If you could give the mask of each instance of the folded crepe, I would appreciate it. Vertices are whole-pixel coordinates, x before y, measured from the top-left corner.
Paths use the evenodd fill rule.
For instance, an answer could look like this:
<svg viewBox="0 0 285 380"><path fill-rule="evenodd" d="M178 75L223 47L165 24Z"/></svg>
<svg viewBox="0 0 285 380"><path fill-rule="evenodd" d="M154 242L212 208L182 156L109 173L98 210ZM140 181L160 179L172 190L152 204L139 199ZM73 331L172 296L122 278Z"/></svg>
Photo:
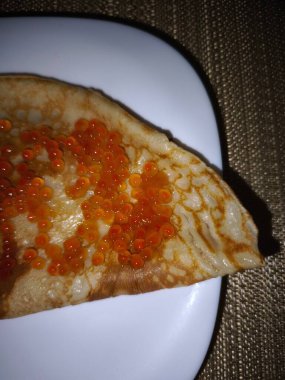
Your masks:
<svg viewBox="0 0 285 380"><path fill-rule="evenodd" d="M257 230L250 215L240 203L229 187L216 172L195 155L170 141L167 136L139 120L109 98L94 90L68 84L60 81L30 76L1 76L0 82L0 316L5 319L45 310L123 294L138 294L160 289L189 285L204 280L233 273L240 270L261 266L264 261L257 248Z"/></svg>

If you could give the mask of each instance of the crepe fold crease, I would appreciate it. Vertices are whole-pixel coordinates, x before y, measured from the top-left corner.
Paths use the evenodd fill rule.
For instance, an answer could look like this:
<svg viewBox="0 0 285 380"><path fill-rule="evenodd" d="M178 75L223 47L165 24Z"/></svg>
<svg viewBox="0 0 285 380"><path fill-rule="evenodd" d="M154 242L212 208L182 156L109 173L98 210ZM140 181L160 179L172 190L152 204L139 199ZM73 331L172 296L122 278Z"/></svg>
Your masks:
<svg viewBox="0 0 285 380"><path fill-rule="evenodd" d="M113 101L96 91L54 80L30 76L1 76L0 81L0 118L7 118L13 122L12 132L17 139L17 129L26 126L48 125L64 134L70 132L78 118L98 119L105 123L109 130L119 131L122 136L122 144L130 161L130 172L140 172L143 165L147 160L155 161L158 167L167 174L171 185L173 214L171 220L177 231L176 235L164 243L161 255L146 262L142 269L133 269L129 266L123 266L114 260L98 266L87 265L82 273L63 276L51 276L45 269L37 270L21 264L13 277L6 283L0 282L0 314L2 318L14 317L54 308L117 295L143 293L164 288L170 288L189 285L204 280L233 273L240 270L261 266L264 261L257 248L257 230L249 214L240 203L229 187L214 170L209 167L195 155L171 142L166 136L137 119ZM58 202L64 203L62 216L58 218L58 225L54 231L54 241L58 242L75 229L82 219L80 207L75 203L70 205L67 200L60 192L60 186L65 180L62 174L56 178L47 178L51 186L58 190ZM14 220L19 248L33 240L33 232L25 218L19 218Z"/></svg>

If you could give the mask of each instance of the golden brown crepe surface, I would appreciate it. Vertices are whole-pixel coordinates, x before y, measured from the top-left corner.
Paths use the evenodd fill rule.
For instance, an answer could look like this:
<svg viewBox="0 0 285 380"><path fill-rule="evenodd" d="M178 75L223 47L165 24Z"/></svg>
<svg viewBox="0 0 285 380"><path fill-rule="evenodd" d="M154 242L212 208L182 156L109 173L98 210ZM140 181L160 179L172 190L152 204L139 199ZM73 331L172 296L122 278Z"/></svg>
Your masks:
<svg viewBox="0 0 285 380"><path fill-rule="evenodd" d="M17 126L47 124L65 133L71 130L76 120L83 117L89 119L95 118L103 121L110 130L119 131L123 138L122 142L130 161L132 172L141 172L144 163L150 160L156 162L160 170L167 173L171 186L173 197L171 204L174 212L171 220L177 231L176 236L164 243L162 255L147 261L142 269L133 269L129 266L123 266L115 260L98 266L87 265L83 273L65 276L51 276L44 270L31 269L28 265L21 265L9 283L2 284L0 307L1 317L13 317L71 304L123 294L135 294L166 288L189 285L202 280L233 273L239 270L260 266L264 262L257 248L257 230L248 212L244 209L226 183L209 167L196 156L169 141L166 136L136 119L117 104L93 90L66 84L62 82L35 77L3 76L0 80L0 117L11 120L17 131ZM59 243L74 230L82 220L82 213L78 202L69 200L64 191L64 173L54 178L46 178L57 194L53 207L64 210L57 215L52 232L54 241ZM36 233L23 216L15 218L16 234L20 247L31 244Z"/></svg>

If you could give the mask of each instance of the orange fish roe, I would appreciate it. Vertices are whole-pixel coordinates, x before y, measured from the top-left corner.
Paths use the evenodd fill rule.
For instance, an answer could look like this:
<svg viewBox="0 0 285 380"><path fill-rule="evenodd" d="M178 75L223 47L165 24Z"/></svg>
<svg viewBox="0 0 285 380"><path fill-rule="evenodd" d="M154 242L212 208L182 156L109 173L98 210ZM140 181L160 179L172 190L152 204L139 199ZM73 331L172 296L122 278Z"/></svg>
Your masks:
<svg viewBox="0 0 285 380"><path fill-rule="evenodd" d="M23 259L27 262L30 262L35 259L38 255L37 250L33 248L28 248L24 251L23 255Z"/></svg>
<svg viewBox="0 0 285 380"><path fill-rule="evenodd" d="M142 180L140 175L135 173L136 174L132 174L129 179L129 182L132 187L138 187L142 184Z"/></svg>
<svg viewBox="0 0 285 380"><path fill-rule="evenodd" d="M139 254L138 254L134 253L136 254L131 255L130 260L131 264L134 269L139 269L143 267L144 265L144 261L143 257Z"/></svg>
<svg viewBox="0 0 285 380"><path fill-rule="evenodd" d="M104 263L108 264L110 258L116 253L118 265L129 265L135 269L141 269L146 261L159 256L166 240L175 237L176 231L171 221L173 211L171 206L172 194L167 175L159 169L158 164L152 161L145 162L141 173L129 173L129 158L121 145L122 137L118 131L109 131L104 123L96 119L88 120L81 117L74 125L74 129L67 135L57 134L50 126L42 125L20 131L20 142L13 143L13 137L9 136L9 131L12 127L11 121L0 119L0 132L6 132L1 135L0 152L0 231L2 235L2 254L0 258L0 280L10 275L21 260L35 269L41 270L45 268L50 275L57 276L81 272L85 267L89 251L92 265L98 266ZM44 175L56 176L63 172L68 172L65 194L80 203L83 217L83 221L78 225L73 236L68 237L61 245L51 243L51 234L57 210L51 208L55 190L47 184ZM28 223L33 223L38 230L34 240L34 247L26 247L23 252L22 259L18 259L18 249L15 239L15 230L13 218L21 214L26 217ZM106 235L100 237L99 226L102 222L110 226ZM39 155L45 150L48 162L40 161ZM14 166L11 159L15 155L23 159ZM70 164L74 168L71 173Z"/></svg>
<svg viewBox="0 0 285 380"><path fill-rule="evenodd" d="M58 172L62 172L64 169L65 165L64 160L63 160L60 158L56 158L51 160L51 167L53 171Z"/></svg>
<svg viewBox="0 0 285 380"><path fill-rule="evenodd" d="M118 253L118 259L119 263L121 263L123 265L128 264L130 262L131 254L128 250L124 250L126 251L122 251Z"/></svg>
<svg viewBox="0 0 285 380"><path fill-rule="evenodd" d="M35 239L35 245L40 248L42 248L46 247L49 242L49 238L48 234L44 233L41 233L37 235Z"/></svg>
<svg viewBox="0 0 285 380"><path fill-rule="evenodd" d="M147 247L143 249L140 253L142 257L145 261L150 259L152 256L154 252L152 248L151 247Z"/></svg>
<svg viewBox="0 0 285 380"><path fill-rule="evenodd" d="M37 269L42 269L44 268L46 264L46 260L43 258L39 256L35 258L31 261L31 264L32 268Z"/></svg>
<svg viewBox="0 0 285 380"><path fill-rule="evenodd" d="M0 149L1 156L3 157L7 157L11 155L14 151L14 147L10 145L3 145Z"/></svg>
<svg viewBox="0 0 285 380"><path fill-rule="evenodd" d="M134 173L129 178L129 183L133 187L132 196L136 199L136 203L130 203L130 199L126 193L116 193L113 198L112 206L115 213L115 219L114 224L110 228L106 238L113 250L118 252L118 261L123 265L129 264L135 269L139 269L143 267L145 261L153 257L162 247L162 242L175 236L175 229L170 220L172 213L172 208L165 204L171 202L172 197L167 176L158 169L157 165L153 162L146 162L142 175ZM129 238L125 240L126 233Z"/></svg>
<svg viewBox="0 0 285 380"><path fill-rule="evenodd" d="M43 186L45 182L43 178L39 177L34 177L36 178L33 178L31 182L31 186L33 186L39 188L43 187Z"/></svg>
<svg viewBox="0 0 285 380"><path fill-rule="evenodd" d="M47 244L45 248L46 253L48 257L54 260L57 260L62 259L62 255L63 251L61 247L59 245L55 244Z"/></svg>
<svg viewBox="0 0 285 380"><path fill-rule="evenodd" d="M96 266L102 264L104 262L105 258L104 254L102 253L104 252L95 252L97 253L93 254L92 259L92 264Z"/></svg>
<svg viewBox="0 0 285 380"><path fill-rule="evenodd" d="M38 223L38 229L41 231L46 232L50 230L52 226L52 222L48 219L39 219L37 225Z"/></svg>
<svg viewBox="0 0 285 380"><path fill-rule="evenodd" d="M39 192L40 199L44 201L45 199L46 201L51 199L53 195L53 191L52 188L45 186L41 188Z"/></svg>
<svg viewBox="0 0 285 380"><path fill-rule="evenodd" d="M12 174L13 170L13 165L8 160L2 159L0 161L0 177L8 177Z"/></svg>
<svg viewBox="0 0 285 380"><path fill-rule="evenodd" d="M12 124L9 120L5 119L0 119L0 132L7 132L12 128Z"/></svg>
<svg viewBox="0 0 285 380"><path fill-rule="evenodd" d="M167 203L171 202L172 198L171 192L167 189L160 189L158 193L158 199L160 203Z"/></svg>
<svg viewBox="0 0 285 380"><path fill-rule="evenodd" d="M144 175L147 177L153 177L157 174L158 170L156 163L150 161L150 162L145 163L144 168Z"/></svg>
<svg viewBox="0 0 285 380"><path fill-rule="evenodd" d="M22 152L22 155L23 159L29 161L33 160L35 156L35 151L34 153L33 149L27 148L28 149L24 149Z"/></svg>

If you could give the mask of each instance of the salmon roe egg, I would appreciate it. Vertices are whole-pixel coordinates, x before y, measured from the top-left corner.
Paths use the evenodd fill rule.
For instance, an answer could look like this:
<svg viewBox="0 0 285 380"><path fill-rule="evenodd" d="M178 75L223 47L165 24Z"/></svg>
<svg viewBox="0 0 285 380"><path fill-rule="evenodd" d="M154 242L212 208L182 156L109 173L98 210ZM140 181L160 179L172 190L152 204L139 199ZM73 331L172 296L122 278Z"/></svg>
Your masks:
<svg viewBox="0 0 285 380"><path fill-rule="evenodd" d="M35 152L31 148L27 148L22 151L22 155L23 159L29 161L33 160L35 156Z"/></svg>
<svg viewBox="0 0 285 380"><path fill-rule="evenodd" d="M44 231L46 232L51 229L52 225L52 222L50 220L46 219L40 219L38 222L38 227L40 231Z"/></svg>
<svg viewBox="0 0 285 380"><path fill-rule="evenodd" d="M61 159L63 157L63 153L60 149L56 148L51 148L49 149L48 150L48 155L50 160Z"/></svg>
<svg viewBox="0 0 285 380"><path fill-rule="evenodd" d="M40 219L44 219L49 217L52 213L52 211L48 205L46 204L41 204L36 208L35 212L36 216Z"/></svg>
<svg viewBox="0 0 285 380"><path fill-rule="evenodd" d="M145 247L145 239L135 239L133 244L135 249L135 250L140 251L138 250L143 250Z"/></svg>
<svg viewBox="0 0 285 380"><path fill-rule="evenodd" d="M49 238L48 234L44 233L41 233L37 235L35 239L35 244L38 248L42 248L46 247L49 242Z"/></svg>
<svg viewBox="0 0 285 380"><path fill-rule="evenodd" d="M33 248L26 248L23 254L23 258L26 262L30 262L38 256L37 250Z"/></svg>
<svg viewBox="0 0 285 380"><path fill-rule="evenodd" d="M123 264L124 265L128 264L130 260L131 256L131 253L127 250L123 251L120 251L118 254L118 259L119 263Z"/></svg>
<svg viewBox="0 0 285 380"><path fill-rule="evenodd" d="M0 119L0 131L7 132L12 128L12 124L9 120L5 119Z"/></svg>
<svg viewBox="0 0 285 380"><path fill-rule="evenodd" d="M59 274L58 270L58 266L55 264L57 263L51 262L50 265L49 265L47 270L50 275L55 276Z"/></svg>
<svg viewBox="0 0 285 380"><path fill-rule="evenodd" d="M43 178L40 177L36 177L32 179L31 184L32 186L40 188L41 186L42 188L45 182Z"/></svg>
<svg viewBox="0 0 285 380"><path fill-rule="evenodd" d="M84 267L84 261L82 259L75 257L70 260L69 265L70 270L74 273L77 273L81 271Z"/></svg>
<svg viewBox="0 0 285 380"><path fill-rule="evenodd" d="M153 208L154 212L158 215L163 216L170 218L173 212L171 207L166 205L154 205Z"/></svg>
<svg viewBox="0 0 285 380"><path fill-rule="evenodd" d="M51 199L53 195L53 191L52 188L48 187L49 186L45 186L40 189L39 195L41 199L46 201Z"/></svg>
<svg viewBox="0 0 285 380"><path fill-rule="evenodd" d="M89 121L87 119L82 118L78 119L75 123L75 130L78 131L84 132L89 126Z"/></svg>
<svg viewBox="0 0 285 380"><path fill-rule="evenodd" d="M155 162L149 161L150 162L146 162L143 168L144 172L144 174L148 177L152 177L156 175L158 171L158 168Z"/></svg>
<svg viewBox="0 0 285 380"><path fill-rule="evenodd" d="M153 251L152 248L148 247L147 247L143 249L140 254L141 254L142 257L145 261L150 259L153 255Z"/></svg>
<svg viewBox="0 0 285 380"><path fill-rule="evenodd" d="M7 221L8 222L1 223L0 228L1 232L4 234L12 235L14 232L14 227L12 223Z"/></svg>
<svg viewBox="0 0 285 380"><path fill-rule="evenodd" d="M10 187L11 187L11 185L10 181L6 178L1 178L0 176L0 191L2 191Z"/></svg>
<svg viewBox="0 0 285 380"><path fill-rule="evenodd" d="M106 252L110 249L110 245L109 243L104 241L100 241L97 247L97 250L102 252Z"/></svg>
<svg viewBox="0 0 285 380"><path fill-rule="evenodd" d="M54 171L58 172L62 172L64 169L65 165L64 160L63 160L60 158L56 158L51 160L51 167Z"/></svg>
<svg viewBox="0 0 285 380"><path fill-rule="evenodd" d="M11 175L13 171L13 165L7 160L1 159L0 162L0 176L2 176L7 177Z"/></svg>
<svg viewBox="0 0 285 380"><path fill-rule="evenodd" d="M67 137L65 141L65 145L70 148L71 147L76 145L77 144L77 140L72 136L68 136L70 137Z"/></svg>
<svg viewBox="0 0 285 380"><path fill-rule="evenodd" d="M160 203L168 203L172 200L172 196L170 191L166 189L161 189L159 190L158 199Z"/></svg>
<svg viewBox="0 0 285 380"><path fill-rule="evenodd" d="M154 231L151 231L146 237L146 244L149 245L156 247L157 245L158 247L161 242L161 234Z"/></svg>
<svg viewBox="0 0 285 380"><path fill-rule="evenodd" d="M129 218L127 217L129 216L121 212L117 212L115 215L115 222L119 224L124 224L128 223Z"/></svg>
<svg viewBox="0 0 285 380"><path fill-rule="evenodd" d="M38 198L39 194L39 190L38 187L31 186L27 189L26 193L27 197L31 197Z"/></svg>
<svg viewBox="0 0 285 380"><path fill-rule="evenodd" d="M132 187L138 187L142 184L142 180L140 175L135 173L136 174L132 174L129 178L129 182Z"/></svg>
<svg viewBox="0 0 285 380"><path fill-rule="evenodd" d="M4 145L3 147L2 145L0 152L1 150L1 156L7 157L8 156L12 155L14 152L14 147L11 145Z"/></svg>
<svg viewBox="0 0 285 380"><path fill-rule="evenodd" d="M46 260L43 257L39 256L35 258L31 261L31 264L32 268L37 269L39 270L44 268L46 264Z"/></svg>
<svg viewBox="0 0 285 380"><path fill-rule="evenodd" d="M175 230L172 224L168 223L166 223L161 226L160 231L166 238L170 238L174 236L175 234Z"/></svg>
<svg viewBox="0 0 285 380"><path fill-rule="evenodd" d="M78 163L80 164L77 165L76 172L79 176L85 175L88 171L87 166L83 164Z"/></svg>
<svg viewBox="0 0 285 380"><path fill-rule="evenodd" d="M105 258L105 257L102 251L101 252L97 252L93 254L92 259L92 261L93 265L97 266L102 264L104 262Z"/></svg>
<svg viewBox="0 0 285 380"><path fill-rule="evenodd" d="M132 256L131 254L130 260L131 266L135 269L139 269L143 267L144 265L144 261L141 255L137 254L133 254Z"/></svg>
<svg viewBox="0 0 285 380"><path fill-rule="evenodd" d="M119 225L118 225L115 224L110 227L109 232L108 234L111 239L115 239L119 237L122 232L122 227Z"/></svg>
<svg viewBox="0 0 285 380"><path fill-rule="evenodd" d="M75 236L68 238L64 243L64 248L65 250L69 250L74 251L80 248L81 246L80 240L76 237Z"/></svg>
<svg viewBox="0 0 285 380"><path fill-rule="evenodd" d="M58 272L59 275L63 276L69 273L69 268L66 262L62 261L58 262L60 263L56 263L57 268Z"/></svg>
<svg viewBox="0 0 285 380"><path fill-rule="evenodd" d="M62 249L59 245L55 244L47 244L45 247L45 251L48 257L49 257L54 260L58 260L62 258Z"/></svg>
<svg viewBox="0 0 285 380"><path fill-rule="evenodd" d="M121 251L122 251L126 250L128 246L127 241L123 238L119 238L115 240L113 245L113 249L118 252Z"/></svg>

